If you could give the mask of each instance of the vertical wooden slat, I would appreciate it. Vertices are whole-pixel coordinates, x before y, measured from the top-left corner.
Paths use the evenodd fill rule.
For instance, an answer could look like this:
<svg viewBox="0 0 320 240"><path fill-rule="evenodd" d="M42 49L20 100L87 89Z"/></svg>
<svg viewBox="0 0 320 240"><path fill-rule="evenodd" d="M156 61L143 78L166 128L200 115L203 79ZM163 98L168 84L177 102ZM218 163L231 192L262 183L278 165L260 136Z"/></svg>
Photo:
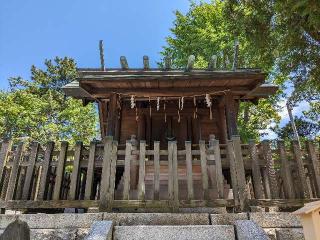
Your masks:
<svg viewBox="0 0 320 240"><path fill-rule="evenodd" d="M130 184L130 172L131 158L131 154L132 148L131 141L129 140L126 141L125 158L124 175L124 181L123 196L123 200L129 200Z"/></svg>
<svg viewBox="0 0 320 240"><path fill-rule="evenodd" d="M110 172L111 164L110 166L111 161L112 151L112 140L113 140L112 136L107 136L104 140L104 150L102 168L101 180L100 189L100 200L99 211L105 211L108 209L107 194L109 189L110 183Z"/></svg>
<svg viewBox="0 0 320 240"><path fill-rule="evenodd" d="M172 163L173 161L173 143L174 142L170 141L168 143L168 197L169 201L173 201L174 197L173 188L174 190L173 183L173 167Z"/></svg>
<svg viewBox="0 0 320 240"><path fill-rule="evenodd" d="M114 198L115 185L116 169L117 156L118 150L117 152L118 145L118 141L112 141L112 150L111 154L110 171L110 180L109 187L107 195L107 203L108 207L107 210L109 211L113 210L112 209Z"/></svg>
<svg viewBox="0 0 320 240"><path fill-rule="evenodd" d="M62 143L61 141L61 147L59 155L58 163L57 164L55 182L53 196L53 200L60 200L61 186L63 179L64 175L65 165L67 154L68 146L68 142L63 141Z"/></svg>
<svg viewBox="0 0 320 240"><path fill-rule="evenodd" d="M209 195L208 192L208 176L207 167L206 150L205 141L201 140L199 142L200 153L201 171L202 180L203 196L204 199L207 200Z"/></svg>
<svg viewBox="0 0 320 240"><path fill-rule="evenodd" d="M179 181L178 168L177 151L177 143L175 140L173 143L173 150L172 154L173 154L172 162L173 180L173 193L174 195L173 200L174 198L173 205L174 209L177 209L179 205L179 184L178 179Z"/></svg>
<svg viewBox="0 0 320 240"><path fill-rule="evenodd" d="M7 139L2 142L0 153L0 193L4 187L3 188L3 183L5 179L5 167L8 155L9 151L10 152L12 145L12 141L8 139Z"/></svg>
<svg viewBox="0 0 320 240"><path fill-rule="evenodd" d="M218 194L219 198L223 199L224 197L224 179L222 171L221 155L220 151L219 140L212 140L212 142L214 153L215 162L216 178Z"/></svg>
<svg viewBox="0 0 320 240"><path fill-rule="evenodd" d="M40 181L39 184L39 188L37 196L37 200L44 200L45 193L47 189L46 189L49 176L48 176L51 160L52 162L52 154L54 147L54 142L48 142L46 148L44 156L44 159L42 164Z"/></svg>
<svg viewBox="0 0 320 240"><path fill-rule="evenodd" d="M250 153L252 172L253 180L254 194L256 199L263 199L264 197L263 191L262 178L259 163L257 149L256 145L254 140L249 140L249 155Z"/></svg>
<svg viewBox="0 0 320 240"><path fill-rule="evenodd" d="M16 185L19 168L19 163L21 159L24 148L24 144L23 143L19 143L15 152L15 156L14 157L10 175L9 180L7 192L6 197L6 201L9 200L13 200L15 187Z"/></svg>
<svg viewBox="0 0 320 240"><path fill-rule="evenodd" d="M186 141L185 143L186 157L186 164L187 182L188 196L188 200L193 200L194 198L193 180L192 162L192 154L191 143L190 141Z"/></svg>
<svg viewBox="0 0 320 240"><path fill-rule="evenodd" d="M90 144L89 151L89 155L87 171L86 180L85 190L85 194L84 199L86 200L90 200L92 195L92 190L94 174L95 157L96 149L96 142L94 141L93 140Z"/></svg>
<svg viewBox="0 0 320 240"><path fill-rule="evenodd" d="M154 200L159 200L160 198L160 193L159 195L160 189L160 143L159 141L155 141L154 144Z"/></svg>
<svg viewBox="0 0 320 240"><path fill-rule="evenodd" d="M34 176L34 172L35 164L37 159L39 147L40 146L38 142L33 142L30 144L31 150L29 158L29 164L27 168L26 176L23 188L22 197L23 200L28 200L28 199L30 195L30 191L31 189Z"/></svg>
<svg viewBox="0 0 320 240"><path fill-rule="evenodd" d="M298 141L292 141L292 144L296 162L297 166L299 181L300 179L301 189L302 194L303 192L303 197L306 198L310 198L310 195L307 184L307 179L306 177L304 165L302 157L301 149L300 149Z"/></svg>
<svg viewBox="0 0 320 240"><path fill-rule="evenodd" d="M266 168L269 180L270 190L272 200L273 199L278 199L279 197L279 189L277 181L275 166L273 156L272 158L272 154L269 141L267 140L263 140L262 143L263 154L266 162Z"/></svg>
<svg viewBox="0 0 320 240"><path fill-rule="evenodd" d="M280 140L278 142L279 155L281 163L281 173L283 181L283 186L285 197L290 199L294 199L295 197L295 195L293 185L292 176L289 162L287 157L286 152L284 141Z"/></svg>
<svg viewBox="0 0 320 240"><path fill-rule="evenodd" d="M235 202L235 206L239 206L240 204L238 187L237 178L235 161L235 157L233 145L233 141L232 140L228 140L227 143L227 158L229 161L230 166L231 184L232 182L233 197Z"/></svg>
<svg viewBox="0 0 320 240"><path fill-rule="evenodd" d="M312 176L315 187L316 194L319 199L320 197L320 170L319 161L316 154L316 150L315 145L313 142L309 141L306 144L306 146L308 153L310 163L311 167L311 176Z"/></svg>
<svg viewBox="0 0 320 240"><path fill-rule="evenodd" d="M146 142L144 141L140 141L140 145L139 160L139 173L138 190L138 199L141 200L145 200L145 160Z"/></svg>
<svg viewBox="0 0 320 240"><path fill-rule="evenodd" d="M239 195L241 210L244 210L247 206L248 201L247 197L248 195L246 186L246 182L244 165L242 155L241 145L240 138L239 136L232 136L233 146L234 147L235 161L236 172L237 180Z"/></svg>
<svg viewBox="0 0 320 240"><path fill-rule="evenodd" d="M77 190L79 175L80 164L82 149L83 143L81 142L77 142L75 148L74 158L73 165L73 169L71 175L71 179L69 195L68 199L71 200L75 200L77 196Z"/></svg>
<svg viewBox="0 0 320 240"><path fill-rule="evenodd" d="M271 199L271 191L270 184L269 180L268 171L266 167L263 167L262 170L263 182L264 190L265 198L267 199Z"/></svg>

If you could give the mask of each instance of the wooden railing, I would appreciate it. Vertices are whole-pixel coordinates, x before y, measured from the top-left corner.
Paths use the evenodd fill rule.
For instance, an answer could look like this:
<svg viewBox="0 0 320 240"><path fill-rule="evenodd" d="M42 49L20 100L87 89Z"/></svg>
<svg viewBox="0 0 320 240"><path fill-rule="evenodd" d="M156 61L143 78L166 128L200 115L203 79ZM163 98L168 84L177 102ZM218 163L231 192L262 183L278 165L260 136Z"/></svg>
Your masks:
<svg viewBox="0 0 320 240"><path fill-rule="evenodd" d="M110 137L105 138L103 142L91 142L89 146L85 146L81 142L77 142L73 149L69 147L67 142L62 142L56 146L52 141L43 146L36 142L29 144L20 143L14 146L10 140L2 140L0 155L0 191L1 195L0 208L5 209L56 208L80 208L99 207L100 211L110 211L114 208L160 208L174 211L180 208L199 207L233 207L238 210L243 211L249 210L250 206L268 206L297 207L310 200L320 198L320 177L319 154L318 147L312 142L308 142L302 150L294 140L290 149L286 148L283 141L278 141L277 146L273 147L267 140L257 145L253 140L248 144L241 144L239 136L235 136L225 144L220 144L213 136L208 142L202 141L194 145L186 141L183 149L178 149L176 142L169 142L166 149L160 149L160 142L154 142L152 146L147 146L145 141L128 140L124 147L120 145Z"/></svg>

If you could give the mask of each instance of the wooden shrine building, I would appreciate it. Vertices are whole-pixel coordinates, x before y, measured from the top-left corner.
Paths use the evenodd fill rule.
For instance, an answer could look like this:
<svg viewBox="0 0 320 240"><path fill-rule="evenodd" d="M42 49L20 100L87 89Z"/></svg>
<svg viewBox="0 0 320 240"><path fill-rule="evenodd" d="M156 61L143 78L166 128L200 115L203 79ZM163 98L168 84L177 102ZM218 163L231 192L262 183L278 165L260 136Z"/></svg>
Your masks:
<svg viewBox="0 0 320 240"><path fill-rule="evenodd" d="M213 69L192 69L193 55L189 59L188 67L182 70L175 70L168 67L161 69L149 69L148 57L144 56L143 60L144 68L138 69L129 69L125 57L121 57L122 69L95 69L91 68L83 69L78 69L79 75L77 80L66 85L63 89L66 95L81 99L85 102L96 101L99 107L100 125L102 137L110 135L122 145L133 135L137 135L137 140L146 140L148 145L154 141L160 141L161 146L165 146L169 140L176 140L178 144L183 144L187 140L197 144L201 139L207 140L212 133L223 143L233 135L237 135L237 119L240 101L250 101L256 103L261 98L265 98L276 92L277 86L270 84L265 84L265 74L257 69L236 69L228 71Z"/></svg>

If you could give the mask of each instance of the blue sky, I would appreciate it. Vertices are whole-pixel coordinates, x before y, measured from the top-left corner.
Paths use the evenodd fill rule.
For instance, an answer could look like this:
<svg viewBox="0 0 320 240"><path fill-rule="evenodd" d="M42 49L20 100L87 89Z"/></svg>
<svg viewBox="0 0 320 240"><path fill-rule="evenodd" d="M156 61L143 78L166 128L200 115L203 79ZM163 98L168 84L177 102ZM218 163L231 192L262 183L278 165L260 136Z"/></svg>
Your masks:
<svg viewBox="0 0 320 240"><path fill-rule="evenodd" d="M11 76L21 76L25 78L30 78L30 65L42 66L44 59L59 56L68 56L75 59L79 67L99 67L99 60L98 43L100 39L104 40L105 50L105 61L106 67L119 67L119 57L123 55L127 56L130 67L142 67L142 55L149 55L152 67L160 58L160 51L165 42L165 37L169 35L169 30L173 23L175 10L186 12L189 7L189 0L107 0L103 1L93 0L56 0L52 1L36 0L2 0L0 10L0 89L8 89L7 79Z"/></svg>

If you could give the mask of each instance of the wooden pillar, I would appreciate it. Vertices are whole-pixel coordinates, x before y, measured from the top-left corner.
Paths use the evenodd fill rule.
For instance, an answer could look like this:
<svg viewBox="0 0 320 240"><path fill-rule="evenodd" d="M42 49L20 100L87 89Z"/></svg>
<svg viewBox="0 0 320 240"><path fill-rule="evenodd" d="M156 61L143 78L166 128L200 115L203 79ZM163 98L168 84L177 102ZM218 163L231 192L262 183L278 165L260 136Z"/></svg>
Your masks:
<svg viewBox="0 0 320 240"><path fill-rule="evenodd" d="M146 140L146 119L145 114L141 114L139 117L137 125L138 125L137 137L138 141L145 140Z"/></svg>
<svg viewBox="0 0 320 240"><path fill-rule="evenodd" d="M218 111L219 121L218 119L219 124L218 128L219 130L219 134L220 142L224 144L226 143L228 138L227 127L226 119L225 108L224 102L220 102L218 106Z"/></svg>
<svg viewBox="0 0 320 240"><path fill-rule="evenodd" d="M100 124L100 129L101 137L104 138L102 137L106 136L106 116L105 111L106 113L106 103L103 101L98 101L99 116Z"/></svg>
<svg viewBox="0 0 320 240"><path fill-rule="evenodd" d="M225 97L226 116L227 126L228 137L230 140L232 136L237 135L238 135L237 124L237 113L235 105L235 101L232 94L231 93L227 93Z"/></svg>
<svg viewBox="0 0 320 240"><path fill-rule="evenodd" d="M118 118L117 105L117 95L114 93L113 92L110 96L110 99L108 107L108 113L107 130L107 136L115 136L116 128L116 122Z"/></svg>

